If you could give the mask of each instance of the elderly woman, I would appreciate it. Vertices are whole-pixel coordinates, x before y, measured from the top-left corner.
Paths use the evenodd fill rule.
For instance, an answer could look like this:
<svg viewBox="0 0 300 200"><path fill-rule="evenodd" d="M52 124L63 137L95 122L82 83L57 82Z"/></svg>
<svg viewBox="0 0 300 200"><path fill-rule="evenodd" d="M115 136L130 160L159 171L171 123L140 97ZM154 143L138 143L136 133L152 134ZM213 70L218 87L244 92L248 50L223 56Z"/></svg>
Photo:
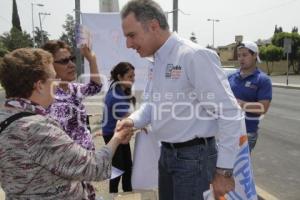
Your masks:
<svg viewBox="0 0 300 200"><path fill-rule="evenodd" d="M46 108L53 102L52 90L56 79L56 73L53 66L53 60L51 54L41 49L19 49L5 55L0 66L0 82L5 90L7 99L4 106L0 110L0 179L1 185L6 194L6 199L33 200L64 199L76 200L88 199L89 193L82 181L99 181L110 177L111 171L111 163L112 157L118 145L122 143L128 143L132 133L130 129L125 129L115 132L113 139L105 146L101 149L96 151L89 151L79 145L65 133L54 119L46 116Z"/></svg>

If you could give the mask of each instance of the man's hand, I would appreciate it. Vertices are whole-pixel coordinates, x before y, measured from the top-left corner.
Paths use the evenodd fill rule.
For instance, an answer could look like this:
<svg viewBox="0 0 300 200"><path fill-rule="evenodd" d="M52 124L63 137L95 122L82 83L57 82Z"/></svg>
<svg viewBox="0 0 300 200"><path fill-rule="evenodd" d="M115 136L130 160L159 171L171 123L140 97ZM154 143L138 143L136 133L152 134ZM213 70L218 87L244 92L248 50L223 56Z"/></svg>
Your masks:
<svg viewBox="0 0 300 200"><path fill-rule="evenodd" d="M130 126L123 122L122 121L124 120L117 122L115 132L113 137L117 139L121 144L125 144L129 143L130 140L134 132L133 130L133 126Z"/></svg>
<svg viewBox="0 0 300 200"><path fill-rule="evenodd" d="M133 123L132 119L128 118L126 118L122 119L120 122L119 120L116 126L116 131L118 131L126 127L134 128L132 127L134 127L134 123Z"/></svg>
<svg viewBox="0 0 300 200"><path fill-rule="evenodd" d="M237 101L241 108L245 107L244 106L245 101L242 100L237 98Z"/></svg>
<svg viewBox="0 0 300 200"><path fill-rule="evenodd" d="M215 199L218 200L222 199L225 194L233 190L234 190L235 186L234 178L232 177L226 177L222 175L215 173L215 175L212 183Z"/></svg>
<svg viewBox="0 0 300 200"><path fill-rule="evenodd" d="M148 134L148 131L146 127L145 127L141 129L139 129L147 134Z"/></svg>

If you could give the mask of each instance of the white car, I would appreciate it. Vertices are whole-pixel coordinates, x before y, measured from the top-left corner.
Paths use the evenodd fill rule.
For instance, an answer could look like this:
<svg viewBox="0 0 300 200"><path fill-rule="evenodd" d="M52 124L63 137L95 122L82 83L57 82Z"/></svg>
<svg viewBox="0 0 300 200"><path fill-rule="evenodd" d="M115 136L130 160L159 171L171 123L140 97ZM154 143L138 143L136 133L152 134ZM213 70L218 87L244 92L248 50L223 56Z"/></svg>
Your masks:
<svg viewBox="0 0 300 200"><path fill-rule="evenodd" d="M236 67L230 66L223 66L222 68L225 73L227 77L232 74L236 72L238 69L234 68Z"/></svg>

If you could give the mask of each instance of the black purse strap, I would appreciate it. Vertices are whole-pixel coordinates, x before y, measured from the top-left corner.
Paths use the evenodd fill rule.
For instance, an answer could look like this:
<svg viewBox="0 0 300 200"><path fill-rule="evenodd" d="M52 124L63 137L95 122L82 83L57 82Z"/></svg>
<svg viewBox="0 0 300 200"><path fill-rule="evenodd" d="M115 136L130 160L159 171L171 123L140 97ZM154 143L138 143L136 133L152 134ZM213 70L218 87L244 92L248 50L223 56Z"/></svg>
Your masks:
<svg viewBox="0 0 300 200"><path fill-rule="evenodd" d="M23 117L25 117L35 115L35 113L25 112L21 112L16 114L15 114L9 117L5 120L0 123L0 133L8 126L13 122Z"/></svg>

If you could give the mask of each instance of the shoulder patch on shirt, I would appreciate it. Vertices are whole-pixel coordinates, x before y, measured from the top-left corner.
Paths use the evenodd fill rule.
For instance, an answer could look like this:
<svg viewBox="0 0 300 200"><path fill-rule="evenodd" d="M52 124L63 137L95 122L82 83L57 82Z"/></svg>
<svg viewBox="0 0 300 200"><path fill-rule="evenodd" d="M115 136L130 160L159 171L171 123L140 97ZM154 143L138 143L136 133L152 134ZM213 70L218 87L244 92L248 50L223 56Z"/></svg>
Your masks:
<svg viewBox="0 0 300 200"><path fill-rule="evenodd" d="M175 66L172 64L167 64L166 68L166 72L165 75L166 79L179 79L182 73L182 67L179 65L175 65Z"/></svg>

